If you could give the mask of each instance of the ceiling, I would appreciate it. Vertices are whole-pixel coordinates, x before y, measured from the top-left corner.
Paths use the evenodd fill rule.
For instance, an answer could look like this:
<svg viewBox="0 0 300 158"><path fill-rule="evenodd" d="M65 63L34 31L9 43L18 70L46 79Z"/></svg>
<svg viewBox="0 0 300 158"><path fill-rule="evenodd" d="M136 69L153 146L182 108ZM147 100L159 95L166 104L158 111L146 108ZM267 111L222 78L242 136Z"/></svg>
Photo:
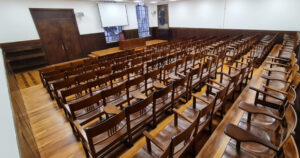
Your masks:
<svg viewBox="0 0 300 158"><path fill-rule="evenodd" d="M176 1L180 1L178 0L91 0L89 1L102 2L113 2L111 1L116 2L120 2L135 3L145 3L160 4L166 4L170 2Z"/></svg>

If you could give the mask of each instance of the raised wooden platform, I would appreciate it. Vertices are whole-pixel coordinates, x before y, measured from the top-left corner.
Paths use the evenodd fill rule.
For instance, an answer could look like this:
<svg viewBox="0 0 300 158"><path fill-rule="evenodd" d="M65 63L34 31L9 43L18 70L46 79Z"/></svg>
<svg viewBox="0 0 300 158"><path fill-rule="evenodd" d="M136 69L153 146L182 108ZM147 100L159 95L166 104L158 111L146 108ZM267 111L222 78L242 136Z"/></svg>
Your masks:
<svg viewBox="0 0 300 158"><path fill-rule="evenodd" d="M123 51L125 50L122 50L118 47L115 47L111 48L103 50L96 51L91 53L93 57L94 56L103 56L111 54L118 53ZM146 46L153 45L159 43L168 42L165 40L149 40L151 41L146 41ZM141 46L143 47L136 47L135 50L139 50L145 48L145 46Z"/></svg>

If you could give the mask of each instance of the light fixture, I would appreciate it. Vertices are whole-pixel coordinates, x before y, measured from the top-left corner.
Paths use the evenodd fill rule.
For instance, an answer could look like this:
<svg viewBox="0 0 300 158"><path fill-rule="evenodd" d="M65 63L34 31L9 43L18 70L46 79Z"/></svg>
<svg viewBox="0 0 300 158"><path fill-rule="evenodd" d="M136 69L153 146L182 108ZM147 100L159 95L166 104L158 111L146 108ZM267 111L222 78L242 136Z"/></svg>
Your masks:
<svg viewBox="0 0 300 158"><path fill-rule="evenodd" d="M150 3L154 4L158 2L155 1L151 1Z"/></svg>

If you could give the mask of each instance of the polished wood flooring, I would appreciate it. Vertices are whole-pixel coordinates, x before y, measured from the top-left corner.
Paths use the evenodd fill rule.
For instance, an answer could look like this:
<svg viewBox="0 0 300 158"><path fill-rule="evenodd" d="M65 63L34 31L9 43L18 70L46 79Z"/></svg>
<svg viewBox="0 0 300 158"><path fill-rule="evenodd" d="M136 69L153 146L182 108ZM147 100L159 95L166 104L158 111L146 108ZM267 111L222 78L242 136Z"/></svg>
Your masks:
<svg viewBox="0 0 300 158"><path fill-rule="evenodd" d="M38 75L38 71L31 71L20 74L16 74L17 78L20 87L22 87L21 92L23 97L30 121L34 136L36 140L42 158L50 157L52 158L79 157L86 157L80 141L77 141L68 122L65 117L63 110L58 108L56 102L50 99L49 95L46 90L42 85ZM145 139L146 138L142 137L137 140L131 148L127 148L113 153L119 153L112 156L129 157L143 157L144 150L140 150L146 143ZM173 120L173 114L165 118L155 129L150 131L150 135L155 135ZM182 111L186 108L192 104L192 99L178 109ZM199 145L199 150L204 143L208 138L210 134L204 134L203 139ZM206 87L203 87L201 92L198 92L197 95L202 95L205 91ZM218 121L214 121L214 127L215 128Z"/></svg>

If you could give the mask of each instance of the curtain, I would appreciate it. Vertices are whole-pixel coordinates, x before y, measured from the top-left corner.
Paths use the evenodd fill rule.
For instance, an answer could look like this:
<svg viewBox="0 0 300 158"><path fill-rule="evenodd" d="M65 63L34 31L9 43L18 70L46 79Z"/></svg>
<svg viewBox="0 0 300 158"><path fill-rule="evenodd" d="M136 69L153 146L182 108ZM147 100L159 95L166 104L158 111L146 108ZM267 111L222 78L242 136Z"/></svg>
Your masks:
<svg viewBox="0 0 300 158"><path fill-rule="evenodd" d="M145 37L150 36L149 27L148 9L148 7L144 5L137 5L136 7L137 17L138 27L138 31L139 37Z"/></svg>
<svg viewBox="0 0 300 158"><path fill-rule="evenodd" d="M112 42L119 41L120 39L119 35L122 31L122 27L120 26L115 26L111 27L104 27L104 31L106 40L107 43Z"/></svg>

